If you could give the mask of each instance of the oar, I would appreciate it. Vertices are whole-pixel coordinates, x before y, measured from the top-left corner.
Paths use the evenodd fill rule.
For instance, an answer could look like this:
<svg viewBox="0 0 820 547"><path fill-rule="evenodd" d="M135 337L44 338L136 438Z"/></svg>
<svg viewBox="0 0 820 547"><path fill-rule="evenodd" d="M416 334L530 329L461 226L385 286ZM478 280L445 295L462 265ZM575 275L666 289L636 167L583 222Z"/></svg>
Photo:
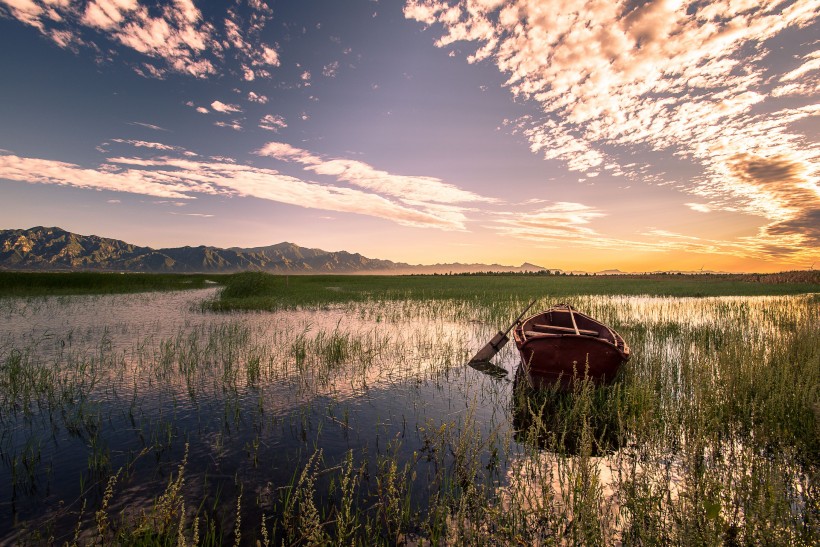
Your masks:
<svg viewBox="0 0 820 547"><path fill-rule="evenodd" d="M509 341L508 334L535 303L535 299L526 307L505 331L500 331L482 348L474 356L467 364L479 370L486 368L485 364L497 354L506 344Z"/></svg>

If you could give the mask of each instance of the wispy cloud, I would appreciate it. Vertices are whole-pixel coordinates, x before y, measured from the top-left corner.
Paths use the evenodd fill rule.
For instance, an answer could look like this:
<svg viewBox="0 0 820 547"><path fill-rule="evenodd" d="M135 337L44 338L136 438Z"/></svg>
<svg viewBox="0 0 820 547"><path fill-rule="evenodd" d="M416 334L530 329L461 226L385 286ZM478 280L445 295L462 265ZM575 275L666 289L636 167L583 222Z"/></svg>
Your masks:
<svg viewBox="0 0 820 547"><path fill-rule="evenodd" d="M198 106L192 101L188 101L184 104L187 106L195 109L198 113L203 114L208 114L211 112L207 108L202 106Z"/></svg>
<svg viewBox="0 0 820 547"><path fill-rule="evenodd" d="M499 213L490 218L493 222L487 226L503 236L526 240L541 248L584 248L604 250L621 250L628 249L632 252L659 252L682 251L697 253L708 253L722 251L728 254L743 257L757 256L761 253L745 244L708 241L659 229L651 229L641 234L642 238L626 239L609 236L592 227L593 220L607 216L605 212L595 207L573 202L551 202L533 211L520 210L514 213Z"/></svg>
<svg viewBox="0 0 820 547"><path fill-rule="evenodd" d="M215 100L210 105L213 110L222 113L233 113L242 112L242 109L237 105L222 103L221 101Z"/></svg>
<svg viewBox="0 0 820 547"><path fill-rule="evenodd" d="M334 61L324 66L322 72L323 76L330 78L333 78L337 76L339 68L339 61Z"/></svg>
<svg viewBox="0 0 820 547"><path fill-rule="evenodd" d="M253 81L257 78L267 78L271 76L270 69L280 66L279 54L275 45L270 45L262 40L261 35L265 26L272 16L272 9L260 0L252 0L247 4L251 9L250 17L246 18L240 17L236 6L229 8L224 23L224 38L221 42L221 46L225 49L233 48L241 67L241 76L246 81Z"/></svg>
<svg viewBox="0 0 820 547"><path fill-rule="evenodd" d="M133 125L143 127L157 131L169 132L168 131L168 129L166 129L160 126L148 123L138 122L127 122L131 125Z"/></svg>
<svg viewBox="0 0 820 547"><path fill-rule="evenodd" d="M736 181L737 192L748 198L752 206L760 209L770 221L761 231L760 237L775 255L786 254L790 252L791 245L783 245L783 239L794 245L803 245L815 249L820 249L820 187L811 181L810 168L802 162L794 160L787 156L764 157L748 154L739 154L728 159L729 168Z"/></svg>
<svg viewBox="0 0 820 547"><path fill-rule="evenodd" d="M15 18L28 25L32 26L45 33L44 19L52 18L56 12L51 12L41 5L32 0L0 0L0 8L3 8L3 13Z"/></svg>
<svg viewBox="0 0 820 547"><path fill-rule="evenodd" d="M214 122L214 125L220 127L233 129L235 131L242 131L243 129L241 124L241 120L233 120L229 122L221 121Z"/></svg>
<svg viewBox="0 0 820 547"><path fill-rule="evenodd" d="M541 248L584 248L606 250L653 253L665 252L703 254L716 254L744 259L771 260L773 256L783 263L804 264L809 257L816 256L816 244L807 244L806 239L795 234L797 228L802 228L809 238L817 239L817 227L820 216L817 212L800 218L794 225L785 226L781 224L764 226L758 234L729 240L711 239L675 232L661 228L647 228L628 239L610 235L592 226L596 220L608 216L603 210L580 203L566 202L547 203L537 209L529 211L523 206L516 212L486 214L485 219L490 221L488 228L503 236L526 240ZM710 212L710 208L701 204L689 203L688 207L700 212Z"/></svg>
<svg viewBox="0 0 820 547"><path fill-rule="evenodd" d="M497 222L499 232L505 235L544 242L568 241L580 244L598 235L589 225L592 220L605 216L603 211L583 204L571 202L556 202L527 213L508 213L499 215Z"/></svg>
<svg viewBox="0 0 820 547"><path fill-rule="evenodd" d="M283 174L273 169L264 169L217 159L209 161L170 157L149 158L127 157L112 157L95 169L85 168L74 164L38 158L30 158L13 155L0 155L0 178L31 183L54 184L89 189L119 191L170 199L194 199L199 195L221 195L254 197L302 207L338 212L352 213L379 218L407 226L448 230L464 230L465 217L456 210L438 211L416 206L370 192L350 188L314 183Z"/></svg>
<svg viewBox="0 0 820 547"><path fill-rule="evenodd" d="M278 132L279 130L287 127L286 120L282 116L278 115L268 114L261 118L258 126L263 129L274 132Z"/></svg>
<svg viewBox="0 0 820 547"><path fill-rule="evenodd" d="M110 164L105 164L97 169L88 169L74 164L46 159L22 157L14 155L0 155L0 178L17 181L50 184L100 190L113 190L168 198L189 199L186 193L192 190L191 186L179 180L174 180L141 170L117 169Z"/></svg>
<svg viewBox="0 0 820 547"><path fill-rule="evenodd" d="M134 70L146 77L163 78L167 72L183 73L199 78L204 78L218 73L228 54L232 53L244 69L246 79L251 80L257 77L270 77L269 68L280 64L276 46L261 41L261 33L273 12L264 2L253 0L246 5L250 12L247 17L240 17L235 8L230 8L221 28L204 20L201 13L191 0L179 0L159 5L141 3L137 0L91 0L84 3L65 0L0 0L0 15L11 17L38 30L60 47L74 49L94 43L83 39L82 33L90 31L141 54L151 61L134 64Z"/></svg>
<svg viewBox="0 0 820 547"><path fill-rule="evenodd" d="M139 4L134 0L93 0L87 4L80 21L87 26L104 33L109 33L113 39L130 48L149 57L163 61L170 70L198 77L203 77L216 73L213 63L203 55L209 49L214 31L213 26L202 21L201 13L190 0L177 0L173 3L162 7L158 15L152 15L147 7Z"/></svg>
<svg viewBox="0 0 820 547"><path fill-rule="evenodd" d="M702 166L702 175L691 180L684 190L708 198L710 209L728 208L762 216L772 223L767 235L788 231L806 244L818 244L814 235L798 232L816 217L820 150L794 129L796 123L820 114L816 99L820 62L817 51L800 55L792 62L775 61L770 53L786 33L804 32L817 22L820 0L736 2L720 1L663 1L639 2L600 0L547 1L543 0L407 0L404 16L444 30L435 44L445 49L457 42L474 42L468 62L492 61L507 78L506 85L515 96L532 100L544 114L522 122L533 151L549 159L563 160L570 169L586 173L638 175L634 166L621 165L613 150L665 152ZM765 181L749 173L747 168L763 164L775 173ZM771 165L789 165L787 173ZM777 99L788 95L788 102Z"/></svg>
<svg viewBox="0 0 820 547"><path fill-rule="evenodd" d="M257 151L259 155L272 157L282 161L302 164L305 169L321 175L330 176L358 187L401 199L432 203L455 203L478 202L493 203L497 200L465 190L434 177L399 175L377 169L361 161L337 158L325 158L281 142L270 142Z"/></svg>
<svg viewBox="0 0 820 547"><path fill-rule="evenodd" d="M695 211L703 213L708 213L712 211L711 207L709 205L700 203L695 203L689 202L691 203L685 203L686 206Z"/></svg>
<svg viewBox="0 0 820 547"><path fill-rule="evenodd" d="M266 104L268 101L268 97L264 95L256 93L252 91L248 93L248 101L255 102L261 104Z"/></svg>
<svg viewBox="0 0 820 547"><path fill-rule="evenodd" d="M169 214L179 216L184 216L204 218L212 218L216 215L212 214L196 213L180 213L172 211L170 211Z"/></svg>
<svg viewBox="0 0 820 547"><path fill-rule="evenodd" d="M156 142L128 139L115 138L110 141L122 144L128 144L137 147L147 148L164 151L184 151L184 149L180 147L165 144Z"/></svg>

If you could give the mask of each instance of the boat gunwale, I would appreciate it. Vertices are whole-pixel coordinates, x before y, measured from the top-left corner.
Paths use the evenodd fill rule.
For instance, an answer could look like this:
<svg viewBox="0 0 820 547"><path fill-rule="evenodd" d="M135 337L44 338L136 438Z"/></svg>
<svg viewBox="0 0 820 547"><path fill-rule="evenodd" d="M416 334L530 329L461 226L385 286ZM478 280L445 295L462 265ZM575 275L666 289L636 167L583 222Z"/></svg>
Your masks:
<svg viewBox="0 0 820 547"><path fill-rule="evenodd" d="M559 304L532 315L518 322L513 331L515 341L519 351L529 344L542 340L553 340L560 337L582 340L587 344L594 340L618 351L626 362L630 357L630 348L621 335L606 324L583 313L576 310L567 304ZM570 313L581 317L593 323L606 331L613 337L612 341L602 336L600 331L596 337L583 334L576 334L575 332L557 333L537 332L524 330L525 325L529 323L534 325L538 317L547 317L550 312ZM538 335L536 336L527 336L528 331Z"/></svg>

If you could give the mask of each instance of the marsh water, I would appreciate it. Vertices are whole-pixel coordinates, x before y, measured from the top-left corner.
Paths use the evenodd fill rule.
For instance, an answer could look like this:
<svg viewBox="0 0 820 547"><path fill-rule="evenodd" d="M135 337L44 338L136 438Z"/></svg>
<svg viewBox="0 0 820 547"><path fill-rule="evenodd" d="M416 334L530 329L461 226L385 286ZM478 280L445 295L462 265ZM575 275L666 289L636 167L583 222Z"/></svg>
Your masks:
<svg viewBox="0 0 820 547"><path fill-rule="evenodd" d="M216 296L217 288L179 292L120 295L0 299L0 424L0 542L58 543L105 536L95 512L101 506L122 521L146 518L175 479L184 471L180 534L189 535L193 520L210 523L215 537L232 538L241 520L245 543L262 537L261 528L295 543L308 541L283 524L294 507L293 492L310 487L297 512L301 519L314 502L318 524L333 534L348 496L364 522L388 508L390 484L404 507L399 537L435 535L432 511L447 497L446 529L465 525L456 501L480 491L484 506L519 511L525 524L532 513L544 510L565 519L540 535L569 530L580 518L582 497L601 525L595 537L604 543L625 538L638 509L623 510L638 476L648 489L665 489L671 506L690 487L688 451L672 448L688 442L677 402L697 394L730 395L723 360L736 359L741 367L757 367L807 333L818 333L817 301L814 296L685 298L587 296L571 299L574 307L615 327L633 348L618 397L643 390L659 399L653 408L661 425L641 428L646 416L609 422L612 442L586 418L576 440L572 431L529 433L534 416L514 391L519 356L511 342L493 361L508 373L500 379L463 365L515 312L520 303L510 302L507 314L489 314L481 305L449 301L380 301L271 312L213 313L202 311L201 303ZM816 486L810 482L817 462L801 466L799 454L775 463L775 472L788 474L782 497L794 537L812 537L816 516ZM731 435L705 447L707 453L731 445L757 467L758 449ZM738 480L719 462L705 483ZM815 343L802 358L810 369L817 356ZM386 516L377 524L388 539L393 526ZM592 477L592 487L577 488L578 477ZM713 508L696 502L709 524ZM747 517L723 514L724 522ZM729 510L727 500L718 503L719 511ZM655 443L639 443L642 434Z"/></svg>

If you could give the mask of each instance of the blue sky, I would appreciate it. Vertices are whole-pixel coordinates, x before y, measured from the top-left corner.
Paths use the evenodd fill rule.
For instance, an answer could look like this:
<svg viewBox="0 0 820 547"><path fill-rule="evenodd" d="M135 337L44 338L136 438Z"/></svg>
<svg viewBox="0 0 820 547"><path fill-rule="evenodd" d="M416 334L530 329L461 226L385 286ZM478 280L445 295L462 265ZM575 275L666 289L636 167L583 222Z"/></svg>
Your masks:
<svg viewBox="0 0 820 547"><path fill-rule="evenodd" d="M52 225L155 247L184 245L257 246L283 241L413 263L470 262L517 264L526 261L561 269L770 271L807 268L820 258L820 191L818 185L819 1L710 2L442 1L339 1L200 3L188 1L141 3L136 0L0 0L0 229Z"/></svg>

